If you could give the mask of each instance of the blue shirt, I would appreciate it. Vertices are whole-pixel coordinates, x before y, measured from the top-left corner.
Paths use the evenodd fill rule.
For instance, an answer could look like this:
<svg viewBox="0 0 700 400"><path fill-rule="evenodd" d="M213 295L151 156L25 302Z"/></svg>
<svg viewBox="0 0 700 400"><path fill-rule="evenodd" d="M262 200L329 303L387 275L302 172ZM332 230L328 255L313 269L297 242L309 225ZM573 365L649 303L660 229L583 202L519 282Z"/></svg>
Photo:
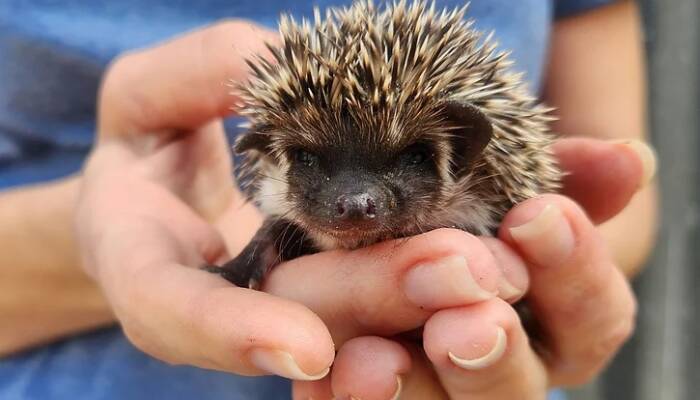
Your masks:
<svg viewBox="0 0 700 400"><path fill-rule="evenodd" d="M337 0L261 0L253 1L217 0L82 0L1 0L0 5L0 188L50 180L75 172L79 169L92 143L95 126L95 104L100 78L110 60L123 51L146 46L225 17L246 18L275 29L279 13L284 10L298 16L311 16L313 5L321 7L350 3ZM289 398L289 383L281 378L246 378L189 367L168 366L141 353L129 344L119 329L114 328L69 339L0 361L0 399L106 399L194 398L199 399L266 399ZM516 69L524 71L531 90L536 93L541 83L552 19L577 13L608 3L613 0L472 0L467 16L475 19L477 29L494 32L501 48L512 50ZM461 6L465 1L437 0L438 6ZM236 130L229 129L230 136L235 136Z"/></svg>

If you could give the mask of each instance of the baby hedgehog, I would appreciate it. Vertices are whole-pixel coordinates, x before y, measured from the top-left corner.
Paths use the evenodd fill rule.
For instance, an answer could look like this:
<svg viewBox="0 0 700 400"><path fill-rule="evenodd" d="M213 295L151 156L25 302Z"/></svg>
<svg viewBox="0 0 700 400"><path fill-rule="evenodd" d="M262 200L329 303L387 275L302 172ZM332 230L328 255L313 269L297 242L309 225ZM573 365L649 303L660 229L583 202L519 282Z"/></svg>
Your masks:
<svg viewBox="0 0 700 400"><path fill-rule="evenodd" d="M337 248L353 249L388 239L406 237L446 226L482 235L493 234L505 213L519 201L556 189L561 175L548 148L552 140L547 126L549 109L537 103L520 83L521 75L510 72L507 54L498 52L491 39L472 29L472 22L464 20L465 9L437 11L420 0L407 5L404 0L379 10L369 1L360 1L347 8L330 8L323 19L316 9L314 21L297 23L290 16L282 16L280 23L282 46L270 48L273 60L258 58L250 62L253 78L240 88L241 113L250 119L250 130L240 137L234 148L246 158L241 170L248 180L247 191L268 219L238 257L221 267L207 267L238 286L256 288L275 264L306 254Z"/></svg>

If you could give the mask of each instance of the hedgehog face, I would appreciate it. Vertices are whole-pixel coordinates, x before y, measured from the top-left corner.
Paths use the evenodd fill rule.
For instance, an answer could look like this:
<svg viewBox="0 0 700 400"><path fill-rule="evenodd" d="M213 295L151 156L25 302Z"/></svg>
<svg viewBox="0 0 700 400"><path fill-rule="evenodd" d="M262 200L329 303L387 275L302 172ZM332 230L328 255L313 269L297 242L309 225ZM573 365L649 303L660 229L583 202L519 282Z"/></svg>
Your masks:
<svg viewBox="0 0 700 400"><path fill-rule="evenodd" d="M353 248L387 238L403 236L408 232L418 232L430 229L437 215L444 210L452 192L448 189L458 177L467 173L491 137L491 127L486 118L472 107L450 102L443 102L433 107L421 106L422 113L385 114L377 116L373 110L341 113L315 113L310 110L298 110L282 124L258 125L238 142L236 150L257 153L257 169L262 172L258 175L256 199L264 212L292 220L336 247Z"/></svg>
<svg viewBox="0 0 700 400"><path fill-rule="evenodd" d="M311 227L320 233L331 236L345 247L352 247L361 242L373 242L380 238L404 231L407 226L414 227L417 223L415 216L440 201L442 181L439 171L435 149L428 143L415 143L398 150L376 148L370 152L355 148L331 147L321 152L300 148L292 149L288 155L290 162L286 175L289 205L294 209L296 218L301 225Z"/></svg>

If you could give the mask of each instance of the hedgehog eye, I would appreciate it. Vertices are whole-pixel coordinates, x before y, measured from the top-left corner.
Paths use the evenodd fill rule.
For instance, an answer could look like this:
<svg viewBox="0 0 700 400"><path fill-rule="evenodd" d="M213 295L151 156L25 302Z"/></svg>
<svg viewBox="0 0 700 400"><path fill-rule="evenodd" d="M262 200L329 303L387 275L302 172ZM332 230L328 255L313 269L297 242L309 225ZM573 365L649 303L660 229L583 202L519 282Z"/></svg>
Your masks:
<svg viewBox="0 0 700 400"><path fill-rule="evenodd" d="M294 151L294 157L297 162L308 167L315 166L318 162L318 157L314 154L305 150L299 149Z"/></svg>
<svg viewBox="0 0 700 400"><path fill-rule="evenodd" d="M401 154L401 158L404 163L412 166L416 166L420 165L433 156L430 148L426 145L422 144L416 144L411 146L410 146Z"/></svg>

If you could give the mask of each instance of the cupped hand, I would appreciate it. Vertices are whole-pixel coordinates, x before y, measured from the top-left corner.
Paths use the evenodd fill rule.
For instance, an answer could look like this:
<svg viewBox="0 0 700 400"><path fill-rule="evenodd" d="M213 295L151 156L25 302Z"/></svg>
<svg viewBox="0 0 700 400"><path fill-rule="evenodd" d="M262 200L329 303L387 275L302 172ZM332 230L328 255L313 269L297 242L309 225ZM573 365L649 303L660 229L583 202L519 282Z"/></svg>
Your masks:
<svg viewBox="0 0 700 400"><path fill-rule="evenodd" d="M540 338L545 348L535 350L513 308L500 298L493 298L463 306L442 307L430 316L425 324L422 347L410 341L373 335L356 337L340 347L331 374L323 380L312 382L294 382L294 399L312 398L401 399L543 399L551 387L577 385L587 382L599 373L633 331L636 303L627 281L612 260L595 224L603 223L623 209L636 192L651 179L655 166L654 156L650 149L639 142L615 143L584 139L563 139L554 146L562 167L570 174L565 178L563 195L544 195L519 204L504 219L497 238L479 238L491 253L506 277L527 267L530 288L526 298L541 327Z"/></svg>
<svg viewBox="0 0 700 400"><path fill-rule="evenodd" d="M440 230L406 240L384 243L354 252L328 252L294 260L279 267L265 284L266 293L237 288L195 267L234 256L259 224L259 217L250 205L244 205L233 187L229 151L220 121L234 102L226 84L229 79L246 79L245 55L263 50L263 41L275 38L246 22L233 21L195 32L155 48L120 57L106 76L100 96L99 141L86 167L76 223L87 271L100 283L130 340L146 352L165 361L246 374L277 374L301 381L323 378L334 358L334 344L341 347L333 374L314 386L296 386L297 395L332 387L337 396L358 393L360 398L378 398L377 393L394 393L397 374L405 374L405 393L449 393L457 398L461 392L485 390L484 382L505 382L516 390L540 390L552 376L564 382L590 374L612 353L619 341L611 339L593 362L576 363L560 318L542 318L555 355L544 363L532 353L515 314L504 300L516 301L527 289L530 280L539 282L542 301L531 295L536 312L555 314L543 305L558 292L545 290L557 274L540 272L536 247L504 228L499 240L478 238L453 230ZM561 159L572 173L567 182L568 193L583 204L597 223L615 214L628 201L643 176L640 158L629 146L583 141L588 152L568 151L581 145L574 141L566 141L557 148ZM595 251L601 261L607 260L589 220L572 202L562 196L525 201L508 216L515 227L544 209L567 222L576 243L571 253ZM581 168L593 160L606 160L619 168L620 177L612 187L605 179L582 179L576 168L577 159ZM425 351L380 338L425 326ZM570 255L556 271L563 276L586 265L585 257ZM626 296L618 275L610 271L608 278L616 301ZM476 373L454 366L475 356L482 368ZM593 320L590 313L580 315L582 327ZM595 200L595 193L605 193L606 206ZM610 263L601 262L603 272L614 269ZM523 381L543 383L523 389ZM623 338L628 331L620 330L616 338Z"/></svg>
<svg viewBox="0 0 700 400"><path fill-rule="evenodd" d="M100 95L98 142L85 167L75 224L87 272L99 282L129 339L142 350L164 361L245 374L276 374L298 380L312 380L325 376L334 358L334 342L339 345L356 336L371 334L389 335L421 327L436 309L475 303L501 295L515 299L527 289L525 268L511 270L513 284L508 283L488 248L476 238L454 231L439 231L406 241L389 242L355 252L328 252L283 264L266 284L267 293L233 287L227 282L196 267L221 261L240 250L261 222L253 207L242 201L232 179L230 151L219 119L229 111L233 102L227 83L229 79L245 79L247 71L242 57L263 50L263 40L276 38L244 21L220 23L153 48L125 55L115 62L105 77Z"/></svg>
<svg viewBox="0 0 700 400"><path fill-rule="evenodd" d="M220 119L231 107L229 79L245 79L247 70L242 57L264 50L263 39L275 40L275 36L242 21L229 21L192 33L157 47L125 55L113 64L105 77L100 95L98 142L86 165L76 219L76 227L86 270L98 281L129 339L144 351L164 361L244 374L277 374L299 379L312 379L326 373L334 355L334 347L328 330L316 314L301 304L263 293L235 288L196 267L226 258L227 250L221 234L209 222L233 209L240 211L235 218L240 227L229 242L244 241L259 221L250 206L243 206L234 188L230 151Z"/></svg>

